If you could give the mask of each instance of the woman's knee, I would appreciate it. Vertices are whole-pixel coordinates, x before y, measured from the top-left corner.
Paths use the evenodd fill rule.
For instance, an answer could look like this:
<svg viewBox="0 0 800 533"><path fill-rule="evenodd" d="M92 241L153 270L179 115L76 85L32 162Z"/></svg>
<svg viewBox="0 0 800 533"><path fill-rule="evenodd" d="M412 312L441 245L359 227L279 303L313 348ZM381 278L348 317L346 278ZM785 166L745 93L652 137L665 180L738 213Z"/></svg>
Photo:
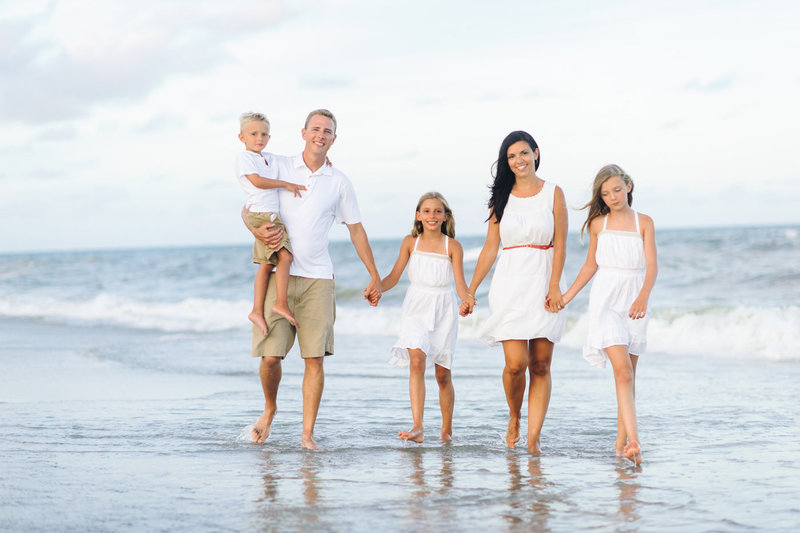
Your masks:
<svg viewBox="0 0 800 533"><path fill-rule="evenodd" d="M437 383L441 387L445 387L451 384L451 374L450 370L443 367L437 365L435 369L435 375Z"/></svg>

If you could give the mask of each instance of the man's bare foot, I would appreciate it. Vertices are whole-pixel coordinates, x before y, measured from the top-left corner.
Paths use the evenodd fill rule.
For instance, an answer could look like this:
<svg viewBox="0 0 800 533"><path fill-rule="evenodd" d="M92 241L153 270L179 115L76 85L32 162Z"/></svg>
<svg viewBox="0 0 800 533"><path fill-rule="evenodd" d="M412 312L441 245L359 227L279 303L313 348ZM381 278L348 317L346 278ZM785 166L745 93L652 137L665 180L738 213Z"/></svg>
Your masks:
<svg viewBox="0 0 800 533"><path fill-rule="evenodd" d="M414 442L421 443L424 441L424 433L422 427L413 427L409 432L401 431L397 435L402 439L407 441L409 440Z"/></svg>
<svg viewBox="0 0 800 533"><path fill-rule="evenodd" d="M440 438L440 440L446 443L448 443L452 441L452 435L446 431L442 431Z"/></svg>
<svg viewBox="0 0 800 533"><path fill-rule="evenodd" d="M258 444L262 444L269 436L270 432L270 427L276 411L271 412L271 413L265 410L254 424L251 430L251 437L253 441Z"/></svg>
<svg viewBox="0 0 800 533"><path fill-rule="evenodd" d="M268 336L268 328L265 320L263 315L256 312L257 311L253 311L248 315L248 319L259 328L264 336Z"/></svg>
<svg viewBox="0 0 800 533"><path fill-rule="evenodd" d="M540 455L541 453L540 443L538 438L533 438L529 436L528 439L528 448L529 452L535 455Z"/></svg>
<svg viewBox="0 0 800 533"><path fill-rule="evenodd" d="M276 303L272 308L272 312L276 313L280 315L290 322L295 328L300 328L294 316L288 306L289 305L280 305Z"/></svg>
<svg viewBox="0 0 800 533"><path fill-rule="evenodd" d="M505 438L508 448L514 449L516 445L520 438L519 435L519 431L520 423L519 418L510 418Z"/></svg>
<svg viewBox="0 0 800 533"><path fill-rule="evenodd" d="M301 447L305 449L313 450L317 450L318 446L314 440L313 436L309 436L303 435L301 439Z"/></svg>

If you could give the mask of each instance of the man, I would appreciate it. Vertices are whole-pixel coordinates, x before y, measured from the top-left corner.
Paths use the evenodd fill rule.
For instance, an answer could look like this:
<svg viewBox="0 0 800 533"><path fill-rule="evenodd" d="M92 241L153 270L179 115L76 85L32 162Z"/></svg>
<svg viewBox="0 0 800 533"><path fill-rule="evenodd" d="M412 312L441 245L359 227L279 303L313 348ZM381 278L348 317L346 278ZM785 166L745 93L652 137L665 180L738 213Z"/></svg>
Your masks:
<svg viewBox="0 0 800 533"><path fill-rule="evenodd" d="M335 220L345 223L356 251L372 279L363 293L370 304L376 306L381 296L381 281L361 218L352 184L343 173L328 163L327 154L336 138L336 119L329 110L319 109L310 113L301 132L305 145L303 153L295 157L276 157L280 179L307 187L301 197L280 193L280 215L286 227L294 253L288 292L289 305L299 325L297 329L277 314L271 313L267 320L269 334L265 337L259 328L253 327L252 356L261 358L259 373L265 398L265 410L254 425L251 434L254 442L263 443L269 435L271 424L277 410L276 399L282 371L281 363L293 344L296 334L305 367L302 387L303 405L303 426L301 447L316 450L313 432L324 384L323 359L333 353L333 325L335 317L335 294L332 263L328 249L328 233ZM283 232L267 224L258 228L251 227L245 218L245 223L257 238L269 245L276 245ZM273 275L268 286L265 308L270 310L276 297Z"/></svg>

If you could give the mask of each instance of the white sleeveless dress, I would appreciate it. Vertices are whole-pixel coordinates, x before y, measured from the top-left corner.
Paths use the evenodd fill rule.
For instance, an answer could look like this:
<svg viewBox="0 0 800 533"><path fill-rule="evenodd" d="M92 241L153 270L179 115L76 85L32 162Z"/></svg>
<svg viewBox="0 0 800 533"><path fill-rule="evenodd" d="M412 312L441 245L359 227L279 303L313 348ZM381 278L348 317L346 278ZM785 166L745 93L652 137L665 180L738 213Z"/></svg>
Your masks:
<svg viewBox="0 0 800 533"><path fill-rule="evenodd" d="M540 192L531 197L523 198L510 195L500 223L500 236L503 248L496 264L489 292L489 302L490 316L480 329L480 338L489 345L495 345L500 341L516 339L523 340L538 338L546 338L554 343L560 341L565 322L565 313L551 313L545 309L545 300L548 292L553 262L553 248L544 249L525 247L530 244L545 246L552 243L554 228L553 208L555 185L546 181Z"/></svg>
<svg viewBox="0 0 800 533"><path fill-rule="evenodd" d="M445 254L417 251L418 236L408 262L408 275L410 283L403 302L400 335L392 350L391 365L407 367L410 361L408 348L421 349L427 356L426 361L427 367L437 364L450 370L456 342L458 327L458 305L454 288L452 264L449 255L449 237L445 238Z"/></svg>
<svg viewBox="0 0 800 533"><path fill-rule="evenodd" d="M587 339L583 349L583 356L592 366L605 367L607 356L605 350L608 346L623 345L628 346L629 354L642 355L646 348L646 334L649 312L642 318L635 320L628 317L630 307L639 294L644 281L645 263L643 239L640 230L638 213L634 213L636 222L636 231L607 230L607 214L597 238L596 260L598 267L593 279L589 302L589 325Z"/></svg>

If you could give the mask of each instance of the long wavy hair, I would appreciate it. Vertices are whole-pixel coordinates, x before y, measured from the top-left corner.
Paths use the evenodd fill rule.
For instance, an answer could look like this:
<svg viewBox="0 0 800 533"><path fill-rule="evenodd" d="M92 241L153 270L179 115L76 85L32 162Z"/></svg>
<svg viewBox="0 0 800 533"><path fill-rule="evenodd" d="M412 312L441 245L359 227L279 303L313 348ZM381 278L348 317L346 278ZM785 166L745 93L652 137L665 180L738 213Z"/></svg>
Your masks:
<svg viewBox="0 0 800 533"><path fill-rule="evenodd" d="M452 210L444 197L440 193L433 191L425 193L421 196L416 207L415 213L419 213L422 204L425 200L434 199L438 200L442 203L446 217L441 226L441 232L451 238L455 238L455 223ZM423 225L421 221L417 220L415 216L411 234L413 238L423 233Z"/></svg>
<svg viewBox="0 0 800 533"><path fill-rule="evenodd" d="M626 185L631 185L631 189L627 194L628 205L632 207L633 197L633 180L621 167L615 164L610 164L601 168L598 172L594 180L592 188L592 197L590 201L580 209L588 209L587 218L581 229L581 239L585 230L594 219L607 214L611 211L602 199L601 190L602 185L609 179L615 176L619 176Z"/></svg>
<svg viewBox="0 0 800 533"><path fill-rule="evenodd" d="M493 213L498 224L501 220L511 191L515 183L515 176L508 163L508 150L510 146L519 141L524 141L530 146L532 151L538 150L538 145L531 135L524 131L513 131L505 137L501 144L499 151L498 159L493 166L493 173L494 181L490 187L491 193L488 205L490 209L490 218ZM535 170L538 170L541 157L541 152L536 159L534 165Z"/></svg>

